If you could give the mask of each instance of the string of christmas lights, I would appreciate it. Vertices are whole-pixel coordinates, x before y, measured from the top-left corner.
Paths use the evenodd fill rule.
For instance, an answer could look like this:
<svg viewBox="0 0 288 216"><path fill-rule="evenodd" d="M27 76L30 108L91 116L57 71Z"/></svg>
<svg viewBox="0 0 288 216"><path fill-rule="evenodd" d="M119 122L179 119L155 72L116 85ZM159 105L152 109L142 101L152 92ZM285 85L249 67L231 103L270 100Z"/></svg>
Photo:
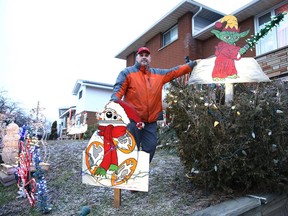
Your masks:
<svg viewBox="0 0 288 216"><path fill-rule="evenodd" d="M42 162L40 158L40 147L36 145L34 147L33 155L33 159L35 170L36 170L33 175L36 180L37 184L37 190L35 195L36 195L37 206L39 207L40 211L41 211L46 214L47 213L49 213L52 209L47 203L48 199L47 195L48 191L47 189L46 182L44 175L44 171L45 172L40 165L40 162Z"/></svg>
<svg viewBox="0 0 288 216"><path fill-rule="evenodd" d="M175 82L167 95L168 112L173 120L171 124L179 140L177 147L181 159L188 171L186 175L194 184L207 187L210 189L220 189L226 191L246 188L253 189L262 187L267 188L267 185L276 190L281 188L281 183L285 177L285 173L287 169L287 153L285 151L287 144L287 118L284 116L287 111L287 84L280 81L276 82L246 85L240 84L236 85L235 90L235 96L232 106L226 106L216 94L208 85L204 85L201 90L194 86L182 86ZM236 181L239 186L234 187ZM261 185L255 183L261 182Z"/></svg>

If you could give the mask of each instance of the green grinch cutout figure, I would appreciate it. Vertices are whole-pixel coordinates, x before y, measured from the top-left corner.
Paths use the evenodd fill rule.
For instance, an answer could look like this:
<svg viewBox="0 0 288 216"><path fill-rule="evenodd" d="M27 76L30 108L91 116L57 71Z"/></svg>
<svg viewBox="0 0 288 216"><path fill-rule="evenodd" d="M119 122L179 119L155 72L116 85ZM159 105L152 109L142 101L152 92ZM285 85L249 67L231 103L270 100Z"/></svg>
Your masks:
<svg viewBox="0 0 288 216"><path fill-rule="evenodd" d="M239 78L235 64L235 60L240 60L242 55L246 52L249 47L245 46L241 48L234 44L240 39L247 36L249 32L249 30L240 33L240 28L238 28L238 23L236 17L232 15L228 15L223 17L220 21L215 24L216 28L221 29L226 22L226 24L222 30L223 31L217 30L213 30L211 31L217 38L221 40L216 47L215 56L216 56L215 63L212 73L212 78L214 81L225 80L226 78L235 79Z"/></svg>

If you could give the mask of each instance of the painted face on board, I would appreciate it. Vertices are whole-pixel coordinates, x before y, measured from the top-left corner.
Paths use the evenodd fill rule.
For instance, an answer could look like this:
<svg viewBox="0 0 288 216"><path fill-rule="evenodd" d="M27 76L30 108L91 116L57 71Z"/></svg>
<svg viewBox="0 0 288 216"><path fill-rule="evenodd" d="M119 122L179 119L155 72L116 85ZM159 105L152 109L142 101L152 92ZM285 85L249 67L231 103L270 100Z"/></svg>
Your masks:
<svg viewBox="0 0 288 216"><path fill-rule="evenodd" d="M239 32L241 33L237 32L225 31L212 30L211 32L216 35L216 37L225 42L228 44L234 45L240 38L246 37L249 32L249 30L248 30L244 32Z"/></svg>

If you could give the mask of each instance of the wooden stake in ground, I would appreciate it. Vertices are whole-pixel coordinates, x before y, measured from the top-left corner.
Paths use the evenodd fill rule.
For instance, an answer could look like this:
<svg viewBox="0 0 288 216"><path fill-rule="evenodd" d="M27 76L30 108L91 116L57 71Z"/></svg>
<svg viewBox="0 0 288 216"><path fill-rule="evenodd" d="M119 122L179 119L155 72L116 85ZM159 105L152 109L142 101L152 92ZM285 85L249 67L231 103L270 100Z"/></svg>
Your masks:
<svg viewBox="0 0 288 216"><path fill-rule="evenodd" d="M119 189L115 188L114 191L114 206L115 208L119 208L121 204L121 189Z"/></svg>

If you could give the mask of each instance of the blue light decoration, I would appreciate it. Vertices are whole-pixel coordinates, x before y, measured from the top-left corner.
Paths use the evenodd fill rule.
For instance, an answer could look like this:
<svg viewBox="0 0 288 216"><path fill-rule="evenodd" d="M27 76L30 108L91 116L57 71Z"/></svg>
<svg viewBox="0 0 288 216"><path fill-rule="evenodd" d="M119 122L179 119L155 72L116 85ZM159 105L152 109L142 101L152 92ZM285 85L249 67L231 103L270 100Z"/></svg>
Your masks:
<svg viewBox="0 0 288 216"><path fill-rule="evenodd" d="M21 127L20 128L20 133L19 131L20 139L21 141L25 141L27 134L27 132L29 128L27 124L25 124Z"/></svg>
<svg viewBox="0 0 288 216"><path fill-rule="evenodd" d="M52 209L47 203L48 199L47 195L48 191L47 189L46 182L44 175L44 171L45 172L40 165L40 162L42 162L40 158L40 147L36 145L34 146L33 159L35 170L35 171L33 175L36 180L37 184L37 189L35 195L36 195L36 199L37 205L42 213L46 214L50 212Z"/></svg>

